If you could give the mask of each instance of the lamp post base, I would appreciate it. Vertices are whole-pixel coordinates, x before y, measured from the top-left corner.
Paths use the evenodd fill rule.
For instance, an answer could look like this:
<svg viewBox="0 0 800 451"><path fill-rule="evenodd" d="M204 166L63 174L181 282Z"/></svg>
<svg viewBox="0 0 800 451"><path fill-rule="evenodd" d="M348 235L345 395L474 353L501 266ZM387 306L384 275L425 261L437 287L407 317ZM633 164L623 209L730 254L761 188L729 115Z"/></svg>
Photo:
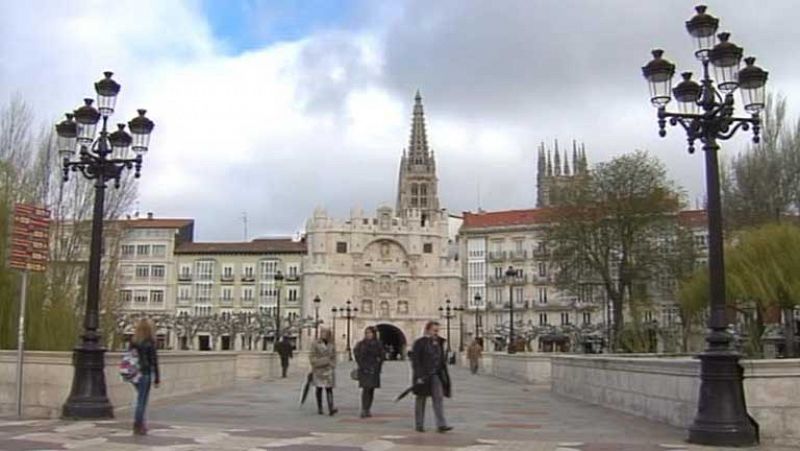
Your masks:
<svg viewBox="0 0 800 451"><path fill-rule="evenodd" d="M104 359L105 349L101 348L88 349L83 347L76 347L73 352L73 359L74 375L70 395L62 409L62 419L86 419L113 418L113 407L107 397L104 368Z"/></svg>
<svg viewBox="0 0 800 451"><path fill-rule="evenodd" d="M688 441L693 444L723 446L749 446L759 442L758 424L747 413L743 387L743 370L739 363L739 354L728 351L707 351L699 355L701 363L701 382L697 413L693 423L690 427Z"/></svg>

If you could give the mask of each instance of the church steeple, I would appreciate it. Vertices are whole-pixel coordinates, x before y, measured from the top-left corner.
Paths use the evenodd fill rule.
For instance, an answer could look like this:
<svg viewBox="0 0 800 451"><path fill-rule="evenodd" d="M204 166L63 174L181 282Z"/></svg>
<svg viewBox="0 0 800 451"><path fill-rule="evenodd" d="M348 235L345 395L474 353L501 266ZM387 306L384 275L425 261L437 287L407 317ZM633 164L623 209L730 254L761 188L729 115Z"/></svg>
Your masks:
<svg viewBox="0 0 800 451"><path fill-rule="evenodd" d="M412 123L408 149L409 157L413 164L426 164L431 157L428 145L425 125L424 112L421 95L418 89L415 96L415 102L413 110Z"/></svg>
<svg viewBox="0 0 800 451"><path fill-rule="evenodd" d="M408 217L410 212L418 211L423 222L434 220L439 210L438 189L438 180L436 176L436 166L433 152L428 145L422 97L417 89L413 110L411 129L408 148L404 151L400 166L398 186L397 213L399 217Z"/></svg>

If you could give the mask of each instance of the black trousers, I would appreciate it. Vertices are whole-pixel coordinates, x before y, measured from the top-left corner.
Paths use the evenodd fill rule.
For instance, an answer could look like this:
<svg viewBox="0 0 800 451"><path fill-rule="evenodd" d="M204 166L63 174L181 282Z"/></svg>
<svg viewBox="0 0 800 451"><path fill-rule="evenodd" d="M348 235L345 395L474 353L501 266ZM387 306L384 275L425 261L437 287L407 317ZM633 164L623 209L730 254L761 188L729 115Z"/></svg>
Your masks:
<svg viewBox="0 0 800 451"><path fill-rule="evenodd" d="M375 388L362 388L361 398L362 412L366 413L370 412L374 400L374 396Z"/></svg>
<svg viewBox="0 0 800 451"><path fill-rule="evenodd" d="M328 409L331 416L336 411L334 404L333 392L333 388L329 387L325 389L326 394ZM316 387L315 394L319 413L322 414L323 412L323 404L322 397L323 387Z"/></svg>

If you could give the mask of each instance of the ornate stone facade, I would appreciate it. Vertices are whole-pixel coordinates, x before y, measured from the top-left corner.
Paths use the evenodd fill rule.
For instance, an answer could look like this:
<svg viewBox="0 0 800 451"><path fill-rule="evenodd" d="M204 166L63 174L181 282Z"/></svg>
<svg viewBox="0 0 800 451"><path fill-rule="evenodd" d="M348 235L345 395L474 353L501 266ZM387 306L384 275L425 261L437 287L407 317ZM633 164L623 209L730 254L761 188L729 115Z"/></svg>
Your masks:
<svg viewBox="0 0 800 451"><path fill-rule="evenodd" d="M426 321L440 318L439 308L450 298L452 305L461 305L460 269L455 252L453 225L458 219L449 216L444 209L439 209L434 156L428 149L421 98L417 93L412 122L410 149L403 153L398 185L397 208L380 207L374 216L366 216L359 210L353 210L349 219L339 220L329 217L323 208L317 209L306 225L307 253L304 276L304 311L313 315L317 307L324 327L336 328L337 345L340 350L346 349L346 320L339 314L335 320L331 309L344 307L349 299L352 307L358 309L351 323L351 340L354 344L366 326L377 325L385 343L400 352L420 334ZM450 325L455 348L458 344L458 320ZM318 295L321 302L316 306L313 301Z"/></svg>

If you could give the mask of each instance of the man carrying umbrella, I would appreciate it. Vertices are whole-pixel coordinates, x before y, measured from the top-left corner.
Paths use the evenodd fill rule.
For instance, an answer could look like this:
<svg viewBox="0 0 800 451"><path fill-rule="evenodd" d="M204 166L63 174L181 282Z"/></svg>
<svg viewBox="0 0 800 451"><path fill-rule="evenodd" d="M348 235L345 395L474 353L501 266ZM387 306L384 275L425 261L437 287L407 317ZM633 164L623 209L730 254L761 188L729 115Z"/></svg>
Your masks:
<svg viewBox="0 0 800 451"><path fill-rule="evenodd" d="M411 355L414 384L412 390L416 396L415 411L415 423L417 432L424 432L424 426L425 406L427 398L431 396L438 432L443 433L453 429L448 425L444 416L443 397L451 397L451 383L446 364L445 340L438 336L439 330L439 322L431 321L426 324L424 335L414 342Z"/></svg>

